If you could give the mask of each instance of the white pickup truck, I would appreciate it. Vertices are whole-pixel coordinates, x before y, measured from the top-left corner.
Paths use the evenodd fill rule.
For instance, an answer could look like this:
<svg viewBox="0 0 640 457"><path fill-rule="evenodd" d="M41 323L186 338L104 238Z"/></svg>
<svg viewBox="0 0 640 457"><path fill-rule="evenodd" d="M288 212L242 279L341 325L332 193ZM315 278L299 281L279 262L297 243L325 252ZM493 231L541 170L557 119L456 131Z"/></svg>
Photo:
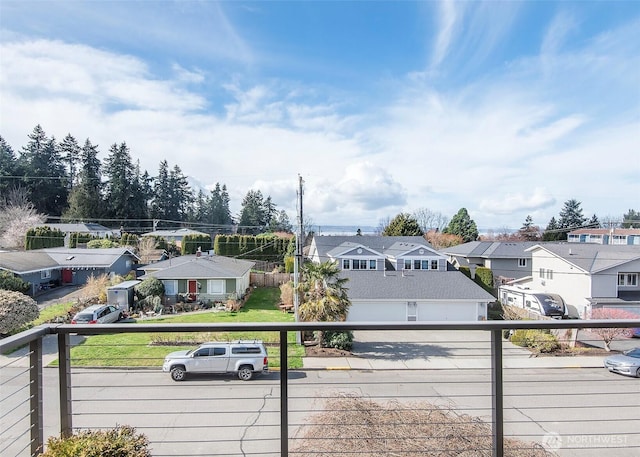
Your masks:
<svg viewBox="0 0 640 457"><path fill-rule="evenodd" d="M218 342L204 343L197 348L187 351L178 351L168 354L165 358L162 368L163 372L170 372L173 381L183 381L188 373L236 373L240 380L251 380L254 374L268 372L268 360L265 345L260 341L236 341L234 342Z"/></svg>

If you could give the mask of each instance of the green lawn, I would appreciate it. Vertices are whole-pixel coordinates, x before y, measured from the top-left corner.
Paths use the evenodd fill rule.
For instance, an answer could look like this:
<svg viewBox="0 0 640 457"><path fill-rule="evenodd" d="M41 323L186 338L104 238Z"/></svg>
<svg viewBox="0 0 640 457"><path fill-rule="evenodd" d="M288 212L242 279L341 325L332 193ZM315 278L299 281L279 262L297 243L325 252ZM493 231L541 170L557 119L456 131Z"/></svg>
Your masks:
<svg viewBox="0 0 640 457"><path fill-rule="evenodd" d="M73 366L160 366L166 354L173 351L192 348L201 342L212 341L224 341L240 339L260 339L266 343L269 355L269 366L273 368L280 367L278 342L279 332L223 332L217 333L205 332L196 334L176 332L177 333L160 333L99 335L87 337L85 341L71 350L71 362ZM167 315L156 318L147 318L137 323L158 323L169 324L178 323L281 322L290 322L294 320L293 315L281 312L277 307L280 292L278 288L261 288L253 291L245 306L237 312L196 312L177 315ZM289 368L298 368L302 366L303 347L295 344L295 333L289 332L288 337Z"/></svg>

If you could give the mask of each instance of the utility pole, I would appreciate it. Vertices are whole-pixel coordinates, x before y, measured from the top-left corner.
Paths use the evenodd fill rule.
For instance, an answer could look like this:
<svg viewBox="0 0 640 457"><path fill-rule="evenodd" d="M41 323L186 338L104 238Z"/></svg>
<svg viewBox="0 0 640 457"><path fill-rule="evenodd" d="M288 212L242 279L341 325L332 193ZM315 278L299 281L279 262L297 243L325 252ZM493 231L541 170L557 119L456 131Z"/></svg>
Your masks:
<svg viewBox="0 0 640 457"><path fill-rule="evenodd" d="M303 238L304 234L303 227L303 185L304 181L299 174L299 187L297 191L297 216L296 239L296 249L294 265L294 314L296 322L298 321L299 297L298 289L300 278L300 267L302 266L303 250ZM296 339L298 344L301 344L301 332L296 332Z"/></svg>

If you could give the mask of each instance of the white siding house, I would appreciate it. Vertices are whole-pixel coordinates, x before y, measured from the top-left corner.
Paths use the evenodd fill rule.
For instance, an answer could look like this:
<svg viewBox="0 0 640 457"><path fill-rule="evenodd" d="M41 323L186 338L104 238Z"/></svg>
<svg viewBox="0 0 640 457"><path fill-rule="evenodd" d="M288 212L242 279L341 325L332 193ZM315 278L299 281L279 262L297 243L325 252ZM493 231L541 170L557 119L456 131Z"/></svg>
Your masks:
<svg viewBox="0 0 640 457"><path fill-rule="evenodd" d="M624 245L604 245L581 243L564 243L539 245L531 247L533 274L529 281L519 283L533 289L561 295L567 304L572 317L588 318L592 309L603 307L622 308L640 315L640 246Z"/></svg>

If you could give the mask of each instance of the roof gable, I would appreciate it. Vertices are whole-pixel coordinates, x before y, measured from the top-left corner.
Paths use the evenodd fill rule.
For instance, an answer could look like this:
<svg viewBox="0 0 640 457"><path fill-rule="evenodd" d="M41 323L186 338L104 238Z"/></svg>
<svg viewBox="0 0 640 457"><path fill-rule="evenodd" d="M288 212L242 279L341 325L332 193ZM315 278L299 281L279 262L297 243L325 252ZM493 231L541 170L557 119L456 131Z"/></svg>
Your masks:
<svg viewBox="0 0 640 457"><path fill-rule="evenodd" d="M626 245L605 245L582 243L558 243L533 246L530 250L532 252L542 249L549 253L555 257L560 258L582 270L593 274L640 259L640 246Z"/></svg>
<svg viewBox="0 0 640 457"><path fill-rule="evenodd" d="M160 279L203 279L226 278L236 278L244 276L256 264L250 261L220 256L191 256L183 262L175 263L158 270L148 273L148 276L152 276ZM152 267L156 268L161 264L169 261L155 263Z"/></svg>

